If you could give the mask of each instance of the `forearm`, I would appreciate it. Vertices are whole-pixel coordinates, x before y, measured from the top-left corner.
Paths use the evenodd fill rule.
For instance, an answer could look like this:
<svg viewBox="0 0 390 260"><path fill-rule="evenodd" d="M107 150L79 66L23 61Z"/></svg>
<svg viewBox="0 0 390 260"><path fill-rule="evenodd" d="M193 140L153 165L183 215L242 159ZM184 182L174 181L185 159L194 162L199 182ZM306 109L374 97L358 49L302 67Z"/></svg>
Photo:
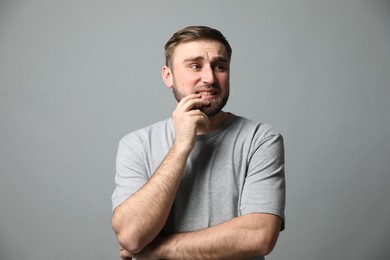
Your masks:
<svg viewBox="0 0 390 260"><path fill-rule="evenodd" d="M267 214L250 214L232 220L216 226L193 232L175 234L167 236L162 236L158 238L150 244L149 252L157 259L242 259L258 255L266 255L270 253L276 243L278 236L281 222L279 217Z"/></svg>
<svg viewBox="0 0 390 260"><path fill-rule="evenodd" d="M140 189L119 206L115 209L112 221L113 227L117 234L118 240L122 247L132 252L138 252L146 245L152 241L156 237L163 227L168 216L177 191L189 152L178 148L174 145L161 164L148 182Z"/></svg>

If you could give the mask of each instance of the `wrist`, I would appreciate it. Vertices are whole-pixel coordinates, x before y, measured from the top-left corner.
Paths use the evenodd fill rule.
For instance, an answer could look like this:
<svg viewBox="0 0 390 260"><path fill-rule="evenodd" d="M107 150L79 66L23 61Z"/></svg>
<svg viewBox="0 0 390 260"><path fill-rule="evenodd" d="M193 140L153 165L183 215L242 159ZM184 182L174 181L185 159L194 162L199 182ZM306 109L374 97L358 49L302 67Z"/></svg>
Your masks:
<svg viewBox="0 0 390 260"><path fill-rule="evenodd" d="M180 154L185 156L189 156L189 155L193 149L195 145L195 142L191 143L185 142L181 142L176 139L173 144L171 150L175 153Z"/></svg>

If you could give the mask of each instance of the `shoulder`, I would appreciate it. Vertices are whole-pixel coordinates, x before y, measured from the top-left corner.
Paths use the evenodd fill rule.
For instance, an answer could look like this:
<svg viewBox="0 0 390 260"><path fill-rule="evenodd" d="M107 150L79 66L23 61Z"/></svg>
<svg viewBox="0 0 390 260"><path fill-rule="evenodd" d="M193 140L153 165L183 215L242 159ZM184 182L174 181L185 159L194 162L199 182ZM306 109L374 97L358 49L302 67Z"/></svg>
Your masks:
<svg viewBox="0 0 390 260"><path fill-rule="evenodd" d="M240 134L256 139L260 141L268 139L272 137L278 137L282 138L282 137L281 133L268 123L264 122L259 122L243 117L232 114L232 121L230 127L230 128L240 132Z"/></svg>
<svg viewBox="0 0 390 260"><path fill-rule="evenodd" d="M127 144L127 145L131 144L133 145L137 143L145 144L148 140L152 139L166 135L171 135L173 131L172 123L170 118L155 123L129 133L123 137L121 139L119 143L122 144Z"/></svg>

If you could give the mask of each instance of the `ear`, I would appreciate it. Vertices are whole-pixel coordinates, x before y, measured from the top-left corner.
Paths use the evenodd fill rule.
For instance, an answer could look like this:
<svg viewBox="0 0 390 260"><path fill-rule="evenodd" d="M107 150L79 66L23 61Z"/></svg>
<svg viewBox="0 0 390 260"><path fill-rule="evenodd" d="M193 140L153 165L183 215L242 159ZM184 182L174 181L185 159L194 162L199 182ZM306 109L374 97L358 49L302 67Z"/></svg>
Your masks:
<svg viewBox="0 0 390 260"><path fill-rule="evenodd" d="M173 77L171 69L167 66L164 66L162 69L162 78L165 84L168 88L172 88L173 86Z"/></svg>

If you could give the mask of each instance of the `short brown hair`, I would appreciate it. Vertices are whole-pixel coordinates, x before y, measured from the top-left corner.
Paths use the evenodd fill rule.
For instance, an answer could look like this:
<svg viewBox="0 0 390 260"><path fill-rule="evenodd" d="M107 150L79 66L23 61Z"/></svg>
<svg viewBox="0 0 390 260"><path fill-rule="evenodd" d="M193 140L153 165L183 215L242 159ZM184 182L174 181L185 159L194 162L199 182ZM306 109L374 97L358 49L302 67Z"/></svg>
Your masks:
<svg viewBox="0 0 390 260"><path fill-rule="evenodd" d="M225 47L228 55L229 61L230 61L232 53L232 49L231 49L230 45L223 34L219 31L215 29L205 26L190 26L180 30L173 35L165 45L165 57L166 61L165 62L166 66L172 67L173 63L172 59L175 48L181 43L196 40L214 40L222 43Z"/></svg>

